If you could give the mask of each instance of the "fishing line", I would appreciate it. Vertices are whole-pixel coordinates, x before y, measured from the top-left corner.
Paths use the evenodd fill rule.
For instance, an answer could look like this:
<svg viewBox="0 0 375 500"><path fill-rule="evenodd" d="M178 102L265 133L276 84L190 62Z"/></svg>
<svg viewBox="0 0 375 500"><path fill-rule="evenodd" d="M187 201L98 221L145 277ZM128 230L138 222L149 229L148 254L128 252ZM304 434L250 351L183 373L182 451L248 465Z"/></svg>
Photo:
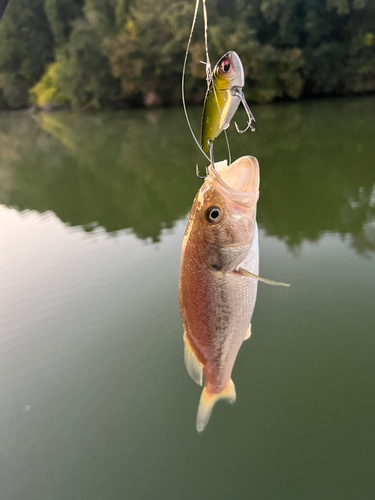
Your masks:
<svg viewBox="0 0 375 500"><path fill-rule="evenodd" d="M206 60L206 75L207 85L208 89L212 79L211 66L209 57L208 48L208 32L207 34L208 28L207 12L206 5L206 0L202 0L203 7L204 27L205 48Z"/></svg>
<svg viewBox="0 0 375 500"><path fill-rule="evenodd" d="M185 98L185 80L187 61L193 34L195 27L200 0L196 0L195 9L190 33L184 59L182 77L182 100L185 117L190 131L193 138L198 147L207 160L211 162L211 158L205 153L195 135L191 125L187 110ZM212 76L211 67L208 49L208 22L207 15L206 0L202 0L203 7L204 27L205 48L206 62L206 70L207 90L212 83ZM229 164L231 164L231 152L228 137L226 131L224 130L228 153ZM216 90L213 85L213 89L218 107L220 109L219 103L217 97Z"/></svg>
<svg viewBox="0 0 375 500"><path fill-rule="evenodd" d="M209 91L209 85L212 85L215 97L216 103L220 112L220 107L215 87L212 83L212 74L211 67L208 50L208 36L207 32L208 28L207 12L206 7L206 0L202 0L203 6L204 21L205 35L205 41L206 63L206 71L207 87ZM229 142L226 130L224 130L225 138L227 146L228 154L228 159L230 165L231 163L231 154Z"/></svg>
<svg viewBox="0 0 375 500"><path fill-rule="evenodd" d="M229 164L230 166L232 162L231 161L231 152L229 142L228 136L226 130L224 130L224 133L226 141L228 153L228 158Z"/></svg>
<svg viewBox="0 0 375 500"><path fill-rule="evenodd" d="M206 158L206 159L210 161L210 159L203 150L196 137L193 130L188 116L185 99L185 77L187 61L188 56L190 48L192 37L194 31L199 5L199 0L196 0L195 10L192 25L188 42L184 60L182 76L182 99L183 107L188 126L195 142L202 153Z"/></svg>
<svg viewBox="0 0 375 500"><path fill-rule="evenodd" d="M215 87L212 84L212 75L211 67L208 49L208 21L206 5L206 0L202 0L203 7L204 25L205 48L206 58L206 68L207 90L212 85L214 91L216 102L218 106L220 112L220 108ZM227 146L228 154L228 159L230 165L231 163L231 154L229 142L226 130L224 130L225 138Z"/></svg>

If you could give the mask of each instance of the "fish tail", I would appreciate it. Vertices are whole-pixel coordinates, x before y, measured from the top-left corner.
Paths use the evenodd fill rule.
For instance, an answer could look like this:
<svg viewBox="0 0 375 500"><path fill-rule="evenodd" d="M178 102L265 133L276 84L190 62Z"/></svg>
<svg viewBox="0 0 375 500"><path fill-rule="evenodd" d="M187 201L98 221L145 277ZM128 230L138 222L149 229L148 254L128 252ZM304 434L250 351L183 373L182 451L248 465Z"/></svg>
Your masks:
<svg viewBox="0 0 375 500"><path fill-rule="evenodd" d="M202 432L206 426L211 416L212 410L217 401L221 399L226 399L230 403L234 403L236 399L236 393L234 384L231 379L226 388L219 393L208 392L205 386L202 392L199 404L197 416L196 427L198 432Z"/></svg>

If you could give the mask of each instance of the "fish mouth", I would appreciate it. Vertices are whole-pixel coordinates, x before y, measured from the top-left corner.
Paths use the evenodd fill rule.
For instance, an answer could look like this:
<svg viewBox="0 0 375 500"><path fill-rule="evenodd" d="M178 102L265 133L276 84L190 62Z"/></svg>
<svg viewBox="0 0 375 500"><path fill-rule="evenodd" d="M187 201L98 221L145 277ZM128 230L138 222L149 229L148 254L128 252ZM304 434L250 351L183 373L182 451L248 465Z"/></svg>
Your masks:
<svg viewBox="0 0 375 500"><path fill-rule="evenodd" d="M258 160L254 157L250 156L246 156L238 159L233 163L228 166L226 161L215 164L215 170L210 166L208 169L210 180L215 183L215 188L224 196L241 205L250 206L257 202L259 195L259 191L260 177Z"/></svg>

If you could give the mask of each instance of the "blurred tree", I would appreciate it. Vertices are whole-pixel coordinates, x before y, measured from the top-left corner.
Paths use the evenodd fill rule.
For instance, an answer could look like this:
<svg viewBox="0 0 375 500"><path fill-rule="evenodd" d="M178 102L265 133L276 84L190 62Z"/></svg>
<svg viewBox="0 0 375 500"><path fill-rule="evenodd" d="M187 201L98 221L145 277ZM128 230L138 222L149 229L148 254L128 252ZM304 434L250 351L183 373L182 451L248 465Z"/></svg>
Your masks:
<svg viewBox="0 0 375 500"><path fill-rule="evenodd" d="M46 64L54 60L52 34L44 10L44 0L35 0L31 3L27 0L16 0L10 3L2 19L0 27L0 106L16 108L28 105L28 89L40 78Z"/></svg>
<svg viewBox="0 0 375 500"><path fill-rule="evenodd" d="M344 75L344 89L346 93L367 92L375 90L375 2L368 2L364 7L356 12L350 19L347 26L347 30L350 35L350 39L347 62Z"/></svg>
<svg viewBox="0 0 375 500"><path fill-rule="evenodd" d="M45 0L57 44L56 53L56 64L48 67L40 82L31 91L31 100L39 105L44 105L48 103L53 105L68 101L74 109L99 108L103 105L107 105L118 98L119 92L119 86L111 73L108 59L103 52L103 38L109 34L114 28L116 19L115 10L117 6L120 16L122 3L118 8L118 1L86 0L83 6L83 0L71 0L70 5L60 0Z"/></svg>
<svg viewBox="0 0 375 500"><path fill-rule="evenodd" d="M260 102L269 102L278 97L287 97L298 98L303 90L303 81L301 77L301 69L304 63L301 50L292 43L281 42L283 30L282 25L286 23L286 10L282 11L282 7L288 4L282 0L266 0L249 4L242 0L236 0L226 14L222 2L215 2L218 8L210 10L214 13L213 25L210 31L212 45L216 53L216 61L224 52L235 49L239 54L243 63L246 79L245 91L249 100ZM273 39L270 32L266 37L265 35L270 23L275 24L272 28ZM282 13L285 19L274 22Z"/></svg>
<svg viewBox="0 0 375 500"><path fill-rule="evenodd" d="M168 0L134 0L127 15L123 16L123 23L116 34L106 40L107 53L109 58L113 75L121 81L122 97L142 100L147 105L170 104L180 99L181 70L190 24L187 20L192 18L194 6L191 1L179 0L172 2Z"/></svg>
<svg viewBox="0 0 375 500"><path fill-rule="evenodd" d="M150 106L180 103L181 70L195 5L194 0L37 0L31 3L24 0L13 0L0 26L0 106L20 107L27 104L27 92L32 86L31 100L41 103L50 94L51 103L58 102L63 94L74 108L97 108L122 103ZM245 91L249 100L268 102L278 98L331 94L342 95L375 90L375 0L245 0L207 0L210 56L213 64L228 50L237 50L243 62L246 79ZM202 14L200 10L190 52L186 85L186 97L189 102L202 102L205 90L204 51ZM45 70L41 85L33 87ZM52 70L48 64L54 60L57 64Z"/></svg>
<svg viewBox="0 0 375 500"><path fill-rule="evenodd" d="M35 86L31 88L30 92L31 100L39 106L41 107L52 104L58 105L69 102L69 99L64 95L59 82L57 74L61 63L55 62L48 66L42 77Z"/></svg>
<svg viewBox="0 0 375 500"><path fill-rule="evenodd" d="M109 62L102 49L102 38L98 32L94 22L90 21L90 16L76 22L68 42L58 50L57 57L58 66L56 72L56 82L74 108L98 108L115 100L119 93L118 84L110 72Z"/></svg>
<svg viewBox="0 0 375 500"><path fill-rule="evenodd" d="M82 16L82 9L84 4L84 0L45 0L44 3L45 12L54 38L55 44L58 46L67 42L72 29L72 24L74 20Z"/></svg>
<svg viewBox="0 0 375 500"><path fill-rule="evenodd" d="M1 19L1 18L3 14L8 3L8 0L0 0L0 21Z"/></svg>

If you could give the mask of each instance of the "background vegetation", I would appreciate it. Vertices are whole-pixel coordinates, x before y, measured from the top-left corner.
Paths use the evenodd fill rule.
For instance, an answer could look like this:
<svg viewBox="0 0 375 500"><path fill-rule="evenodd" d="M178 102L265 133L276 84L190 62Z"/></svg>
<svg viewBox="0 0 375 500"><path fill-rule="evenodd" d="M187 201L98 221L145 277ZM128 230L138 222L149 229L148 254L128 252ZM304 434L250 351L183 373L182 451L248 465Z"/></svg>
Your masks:
<svg viewBox="0 0 375 500"><path fill-rule="evenodd" d="M195 0L32 0L11 0L0 25L0 108L17 108L29 105L67 104L77 109L147 105L170 105L180 102L180 84L182 64L195 4ZM247 81L245 90L249 101L269 102L275 99L329 94L342 95L375 91L375 0L208 0L210 53L213 64L226 50L237 50L243 62ZM201 12L192 45L186 93L189 103L201 102L205 75L201 61L204 57L202 18Z"/></svg>

